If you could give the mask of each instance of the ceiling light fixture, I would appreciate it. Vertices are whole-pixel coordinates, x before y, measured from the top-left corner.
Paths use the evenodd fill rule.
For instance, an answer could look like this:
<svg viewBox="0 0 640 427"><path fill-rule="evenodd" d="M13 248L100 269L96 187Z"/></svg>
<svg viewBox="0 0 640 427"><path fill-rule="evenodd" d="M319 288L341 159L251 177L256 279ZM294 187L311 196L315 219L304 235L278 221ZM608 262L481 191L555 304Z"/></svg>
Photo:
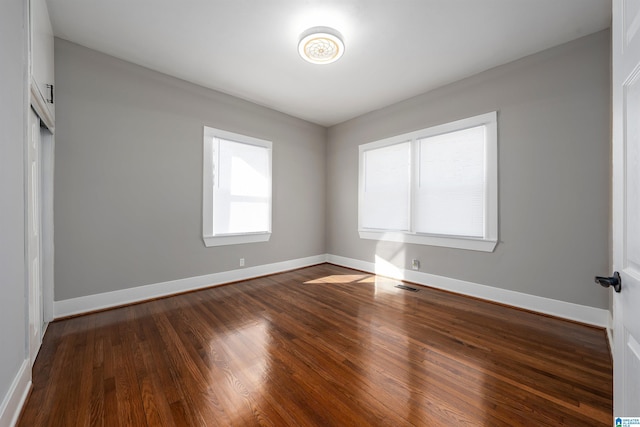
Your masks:
<svg viewBox="0 0 640 427"><path fill-rule="evenodd" d="M314 64L329 64L338 60L344 54L344 45L340 33L333 29L328 27L313 27L304 32L301 36L298 46L298 50L301 57L307 61Z"/></svg>

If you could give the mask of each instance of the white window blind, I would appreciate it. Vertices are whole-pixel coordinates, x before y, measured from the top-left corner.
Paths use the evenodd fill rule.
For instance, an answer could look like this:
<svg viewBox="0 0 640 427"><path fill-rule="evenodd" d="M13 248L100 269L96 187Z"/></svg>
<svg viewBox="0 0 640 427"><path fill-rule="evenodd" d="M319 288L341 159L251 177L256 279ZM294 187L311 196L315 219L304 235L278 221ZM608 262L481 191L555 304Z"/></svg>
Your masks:
<svg viewBox="0 0 640 427"><path fill-rule="evenodd" d="M444 134L418 140L418 182L416 193L415 230L421 233L461 236L484 237L485 187L485 125L468 129Z"/></svg>
<svg viewBox="0 0 640 427"><path fill-rule="evenodd" d="M397 144L370 150L364 152L364 185L362 201L362 208L364 212L362 219L362 227L371 229L390 230L409 230L410 187L410 176L411 146L410 142Z"/></svg>
<svg viewBox="0 0 640 427"><path fill-rule="evenodd" d="M269 152L267 148L216 138L214 152L214 179L213 201L214 235L265 232L269 232L270 190L270 170Z"/></svg>

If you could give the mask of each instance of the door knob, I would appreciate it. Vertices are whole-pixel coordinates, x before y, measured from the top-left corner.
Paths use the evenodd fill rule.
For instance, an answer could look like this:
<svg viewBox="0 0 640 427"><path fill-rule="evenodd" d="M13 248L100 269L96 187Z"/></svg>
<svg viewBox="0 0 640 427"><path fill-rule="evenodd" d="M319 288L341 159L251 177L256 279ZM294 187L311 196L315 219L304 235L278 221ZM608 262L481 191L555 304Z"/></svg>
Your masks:
<svg viewBox="0 0 640 427"><path fill-rule="evenodd" d="M619 272L614 272L614 275L612 277L608 277L596 276L595 278L595 282L606 288L613 287L617 293L621 292L621 278Z"/></svg>

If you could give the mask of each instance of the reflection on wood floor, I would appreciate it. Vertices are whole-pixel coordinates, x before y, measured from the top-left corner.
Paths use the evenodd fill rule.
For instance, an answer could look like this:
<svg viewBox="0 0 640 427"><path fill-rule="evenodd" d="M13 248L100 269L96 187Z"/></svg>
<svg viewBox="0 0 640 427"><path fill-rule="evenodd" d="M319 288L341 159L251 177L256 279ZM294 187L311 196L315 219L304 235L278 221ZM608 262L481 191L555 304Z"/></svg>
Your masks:
<svg viewBox="0 0 640 427"><path fill-rule="evenodd" d="M605 331L423 287L416 293L394 287L398 282L328 264L321 265L51 323L34 368L34 385L18 425L23 426L53 425L58 426L351 426L557 426L610 425L612 418L612 369Z"/></svg>

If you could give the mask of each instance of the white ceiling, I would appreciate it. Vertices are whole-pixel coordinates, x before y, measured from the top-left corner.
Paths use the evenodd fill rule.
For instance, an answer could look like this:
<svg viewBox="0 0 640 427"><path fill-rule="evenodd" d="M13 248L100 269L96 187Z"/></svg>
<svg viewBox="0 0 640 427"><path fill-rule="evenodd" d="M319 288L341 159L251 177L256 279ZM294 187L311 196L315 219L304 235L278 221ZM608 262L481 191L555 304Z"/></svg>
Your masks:
<svg viewBox="0 0 640 427"><path fill-rule="evenodd" d="M49 11L56 36L134 63L322 125L329 126L386 106L496 66L609 27L611 18L611 0L48 0ZM311 65L298 56L297 43L301 33L313 26L330 26L342 33L346 47L344 57L331 65Z"/></svg>

